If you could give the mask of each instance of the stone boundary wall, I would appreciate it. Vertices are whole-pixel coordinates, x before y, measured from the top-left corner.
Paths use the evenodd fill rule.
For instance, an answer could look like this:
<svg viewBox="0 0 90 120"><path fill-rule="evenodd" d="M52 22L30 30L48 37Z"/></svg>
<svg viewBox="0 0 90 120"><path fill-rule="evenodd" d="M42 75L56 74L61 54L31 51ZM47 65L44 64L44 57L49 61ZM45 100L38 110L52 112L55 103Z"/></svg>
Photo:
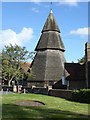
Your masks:
<svg viewBox="0 0 90 120"><path fill-rule="evenodd" d="M60 89L51 89L53 90L49 90L48 95L52 96L59 97L67 99L72 99L72 90L68 90Z"/></svg>
<svg viewBox="0 0 90 120"><path fill-rule="evenodd" d="M3 91L9 91L13 92L13 87L12 86L8 87L10 86L2 86Z"/></svg>
<svg viewBox="0 0 90 120"><path fill-rule="evenodd" d="M37 88L34 88L22 87L22 91L23 93L25 88L26 93L32 93L39 94L43 94L52 96L59 97L67 99L70 99L71 101L72 97L72 90L58 89L52 89L48 90L47 88L39 88L41 87ZM13 93L13 87L11 87L3 86L2 89L3 87L3 91L7 91L7 87L8 89L8 91L12 91Z"/></svg>
<svg viewBox="0 0 90 120"><path fill-rule="evenodd" d="M42 94L48 95L48 89L43 87L35 87L31 88L23 86L22 85L21 92L22 93L23 93L25 88L25 92L28 93ZM13 87L12 86L8 87L10 86L2 86L3 91L14 92L13 89ZM18 92L18 86L16 86L17 91L15 92Z"/></svg>
<svg viewBox="0 0 90 120"><path fill-rule="evenodd" d="M43 94L48 95L48 89L43 87L32 87L34 88L23 87L22 90L26 89L26 92L29 93L39 94Z"/></svg>

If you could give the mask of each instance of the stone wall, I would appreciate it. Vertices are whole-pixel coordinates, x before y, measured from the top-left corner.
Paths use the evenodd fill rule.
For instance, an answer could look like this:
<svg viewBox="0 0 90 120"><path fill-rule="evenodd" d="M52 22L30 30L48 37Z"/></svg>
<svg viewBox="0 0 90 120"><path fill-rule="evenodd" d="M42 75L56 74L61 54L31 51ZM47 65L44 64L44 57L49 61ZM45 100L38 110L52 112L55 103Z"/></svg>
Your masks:
<svg viewBox="0 0 90 120"><path fill-rule="evenodd" d="M72 97L72 90L68 90L58 89L51 89L53 90L49 90L48 95L52 96L59 97L67 99L71 99Z"/></svg>
<svg viewBox="0 0 90 120"><path fill-rule="evenodd" d="M22 91L24 91L25 88L26 93L30 93L39 94L43 94L47 95L48 93L48 89L43 87L34 87L34 86L30 88L28 87L22 87Z"/></svg>
<svg viewBox="0 0 90 120"><path fill-rule="evenodd" d="M2 86L3 91L9 91L13 92L13 87L12 86L8 87L10 86Z"/></svg>

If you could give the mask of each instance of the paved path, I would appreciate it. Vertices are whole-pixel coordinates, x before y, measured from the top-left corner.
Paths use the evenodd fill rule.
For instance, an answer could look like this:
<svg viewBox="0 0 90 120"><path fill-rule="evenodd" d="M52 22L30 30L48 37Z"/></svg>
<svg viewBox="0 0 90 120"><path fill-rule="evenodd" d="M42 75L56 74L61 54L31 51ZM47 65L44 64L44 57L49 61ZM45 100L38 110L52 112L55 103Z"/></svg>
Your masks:
<svg viewBox="0 0 90 120"><path fill-rule="evenodd" d="M13 92L12 92L8 91L10 92L6 91L2 91L4 92L0 91L0 95L5 94L13 94Z"/></svg>

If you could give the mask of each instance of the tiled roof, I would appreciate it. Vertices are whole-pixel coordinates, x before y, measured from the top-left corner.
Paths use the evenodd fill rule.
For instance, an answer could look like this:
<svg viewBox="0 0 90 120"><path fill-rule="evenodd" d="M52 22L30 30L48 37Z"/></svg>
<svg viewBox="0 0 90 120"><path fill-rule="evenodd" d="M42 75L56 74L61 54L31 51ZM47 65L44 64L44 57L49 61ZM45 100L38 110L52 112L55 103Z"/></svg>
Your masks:
<svg viewBox="0 0 90 120"><path fill-rule="evenodd" d="M77 81L80 80L85 80L85 64L82 65L78 63L65 63L65 68L70 75L67 77L65 78L68 80L73 80L71 81L75 80Z"/></svg>

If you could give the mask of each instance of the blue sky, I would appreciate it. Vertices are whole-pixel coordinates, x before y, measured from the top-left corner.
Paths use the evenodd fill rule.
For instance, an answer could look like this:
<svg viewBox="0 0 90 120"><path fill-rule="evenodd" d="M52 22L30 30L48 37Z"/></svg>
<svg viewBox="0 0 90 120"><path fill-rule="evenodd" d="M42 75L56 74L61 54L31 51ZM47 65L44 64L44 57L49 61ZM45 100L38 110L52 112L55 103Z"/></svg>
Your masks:
<svg viewBox="0 0 90 120"><path fill-rule="evenodd" d="M14 46L15 43L25 47L30 51L34 51L36 45L40 37L41 33L41 31L49 14L50 10L50 3L48 2L3 2L2 5L2 30L0 33L0 39L1 37L2 36L2 47L1 45L2 49L4 45L9 45L7 44L12 43ZM67 62L73 62L71 61L77 62L77 60L84 56L84 52L85 44L88 40L88 32L87 27L88 29L88 2L79 2L76 4L71 3L69 4L65 4L57 2L53 2L52 7L54 16L59 27L61 32L61 36L66 49L65 54L65 55Z"/></svg>

